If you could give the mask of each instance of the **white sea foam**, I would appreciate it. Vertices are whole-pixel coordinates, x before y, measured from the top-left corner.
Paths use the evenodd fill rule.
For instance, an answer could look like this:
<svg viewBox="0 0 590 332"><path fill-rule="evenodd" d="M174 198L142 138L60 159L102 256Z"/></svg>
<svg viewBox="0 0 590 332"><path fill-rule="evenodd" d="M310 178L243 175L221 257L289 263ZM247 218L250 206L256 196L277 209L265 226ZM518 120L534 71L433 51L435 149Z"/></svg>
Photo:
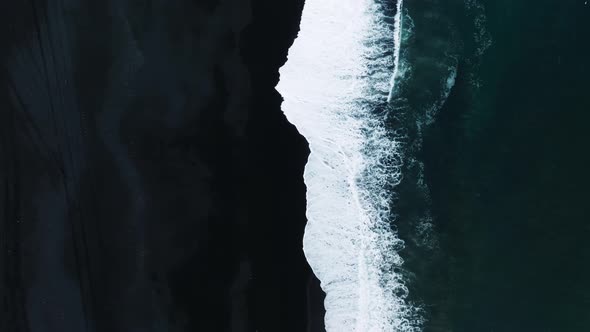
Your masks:
<svg viewBox="0 0 590 332"><path fill-rule="evenodd" d="M390 225L392 216L390 212L393 190L400 180L401 158L398 137L385 129L383 123L385 116L376 109L389 107L387 101L390 91L398 72L401 36L401 0L393 24L386 24L380 7L372 0L307 0L304 8L300 33L289 53L288 63L280 70L281 79L277 88L284 97L283 110L288 118L309 141L311 152L304 176L307 187L307 225L303 244L305 254L326 293L326 329L330 332L361 332L418 331L420 322L416 320L415 309L406 302L407 291L399 271L402 261L398 253L403 246ZM385 54L387 50L394 50L394 56Z"/></svg>
<svg viewBox="0 0 590 332"><path fill-rule="evenodd" d="M401 177L403 149L404 169L428 207L430 200L429 191L424 178L424 166L417 156L423 145L422 132L434 122L454 86L463 46L453 13L447 10L445 0L426 3L397 0L394 17L387 16L380 0L306 0L299 36L290 50L288 62L281 70L281 79L278 88L284 98L283 109L288 118L310 142L311 153L305 172L308 222L304 239L304 251L326 294L326 329L330 332L420 331L424 323L420 309L411 305L407 299L408 292L401 274L403 261L398 253L405 246L395 232L394 211L390 211L394 193ZM473 17L475 49L473 57L464 58L470 79L474 80L479 59L492 42L485 28L485 8L476 0L462 0L468 16ZM427 207L414 220L404 220L415 229L406 240L430 250L437 250L438 244L430 212ZM399 134L384 126L392 114L403 118Z"/></svg>
<svg viewBox="0 0 590 332"><path fill-rule="evenodd" d="M447 73L443 77L440 83L441 88L441 92L438 98L434 104L427 109L425 121L426 125L430 125L436 120L436 116L438 112L442 107L446 101L450 94L451 90L455 84L457 73L457 63L446 68Z"/></svg>
<svg viewBox="0 0 590 332"><path fill-rule="evenodd" d="M400 67L399 63L400 59L401 45L403 32L402 25L402 21L404 16L402 11L403 7L403 0L397 0L394 28L394 69L393 73L391 77L391 85L387 101L391 102L393 94L395 87L395 83L399 73Z"/></svg>
<svg viewBox="0 0 590 332"><path fill-rule="evenodd" d="M486 28L487 24L487 18L485 14L485 8L482 3L476 0L465 0L464 4L466 8L470 13L473 17L475 28L474 34L473 36L477 46L476 56L481 57L492 44L492 40L490 35Z"/></svg>

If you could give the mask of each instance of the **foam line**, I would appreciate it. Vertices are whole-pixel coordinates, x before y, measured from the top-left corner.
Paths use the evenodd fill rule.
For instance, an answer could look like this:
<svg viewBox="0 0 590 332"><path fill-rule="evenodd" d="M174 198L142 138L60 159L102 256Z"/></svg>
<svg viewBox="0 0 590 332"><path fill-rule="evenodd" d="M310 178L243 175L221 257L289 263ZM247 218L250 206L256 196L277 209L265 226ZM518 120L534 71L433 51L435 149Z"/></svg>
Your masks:
<svg viewBox="0 0 590 332"><path fill-rule="evenodd" d="M280 71L281 79L277 88L284 98L283 109L287 117L309 141L311 152L304 176L307 189L307 225L303 245L305 254L326 293L326 328L328 332L362 332L419 331L419 323L413 318L416 309L406 302L407 292L402 276L397 272L403 262L398 252L404 245L390 226L393 218L390 208L394 188L399 183L401 159L399 138L388 132L384 126L384 118L377 110L390 107L386 100L390 91L390 78L399 60L401 32L393 33L396 27L401 28L401 1L398 1L394 24L388 24L383 8L372 0L306 0L299 36L290 50L287 64ZM388 50L396 50L394 58Z"/></svg>

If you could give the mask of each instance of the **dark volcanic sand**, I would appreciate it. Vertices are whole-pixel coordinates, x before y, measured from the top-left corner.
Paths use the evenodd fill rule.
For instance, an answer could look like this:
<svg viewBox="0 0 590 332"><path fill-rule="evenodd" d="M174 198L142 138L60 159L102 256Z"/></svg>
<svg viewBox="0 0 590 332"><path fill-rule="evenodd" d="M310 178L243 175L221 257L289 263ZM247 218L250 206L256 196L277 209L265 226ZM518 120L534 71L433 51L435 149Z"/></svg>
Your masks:
<svg viewBox="0 0 590 332"><path fill-rule="evenodd" d="M322 331L322 293L302 254L301 240L305 223L305 189L301 179L308 150L305 142L281 114L279 94L273 89L278 79L278 70L297 31L303 1L125 1L32 1L0 3L2 73L0 83L0 326L1 332L162 331Z"/></svg>

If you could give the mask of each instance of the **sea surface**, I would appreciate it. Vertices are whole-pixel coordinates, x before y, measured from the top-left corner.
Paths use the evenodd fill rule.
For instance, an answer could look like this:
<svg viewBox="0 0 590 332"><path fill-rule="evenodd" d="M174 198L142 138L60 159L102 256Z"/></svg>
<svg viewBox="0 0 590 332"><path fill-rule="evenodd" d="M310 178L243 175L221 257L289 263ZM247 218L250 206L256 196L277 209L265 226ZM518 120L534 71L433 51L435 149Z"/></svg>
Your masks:
<svg viewBox="0 0 590 332"><path fill-rule="evenodd" d="M326 292L326 330L335 332L412 331L545 332L590 331L590 178L589 174L590 112L590 5L584 0L549 1L467 0L306 0L299 35L291 49L277 88L284 98L283 111L308 141L312 150L305 172L308 224L303 246L308 260Z"/></svg>

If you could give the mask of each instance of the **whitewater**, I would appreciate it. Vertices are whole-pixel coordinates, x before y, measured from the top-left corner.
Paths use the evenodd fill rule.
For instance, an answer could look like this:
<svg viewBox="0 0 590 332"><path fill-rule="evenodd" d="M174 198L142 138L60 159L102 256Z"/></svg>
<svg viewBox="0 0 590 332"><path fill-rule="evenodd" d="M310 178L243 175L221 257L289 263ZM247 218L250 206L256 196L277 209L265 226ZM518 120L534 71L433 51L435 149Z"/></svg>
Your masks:
<svg viewBox="0 0 590 332"><path fill-rule="evenodd" d="M307 191L307 223L303 246L306 257L326 294L326 331L338 332L420 331L421 322L419 310L407 301L408 291L400 271L403 263L399 253L405 243L397 237L391 205L396 186L401 178L400 134L386 130L384 122L391 110L390 99L398 76L402 21L402 1L397 2L393 16L379 3L372 0L306 0L298 37L290 50L287 63L280 71L281 78L277 89L285 99L282 108L290 122L294 124L310 144L311 153L304 174Z"/></svg>

